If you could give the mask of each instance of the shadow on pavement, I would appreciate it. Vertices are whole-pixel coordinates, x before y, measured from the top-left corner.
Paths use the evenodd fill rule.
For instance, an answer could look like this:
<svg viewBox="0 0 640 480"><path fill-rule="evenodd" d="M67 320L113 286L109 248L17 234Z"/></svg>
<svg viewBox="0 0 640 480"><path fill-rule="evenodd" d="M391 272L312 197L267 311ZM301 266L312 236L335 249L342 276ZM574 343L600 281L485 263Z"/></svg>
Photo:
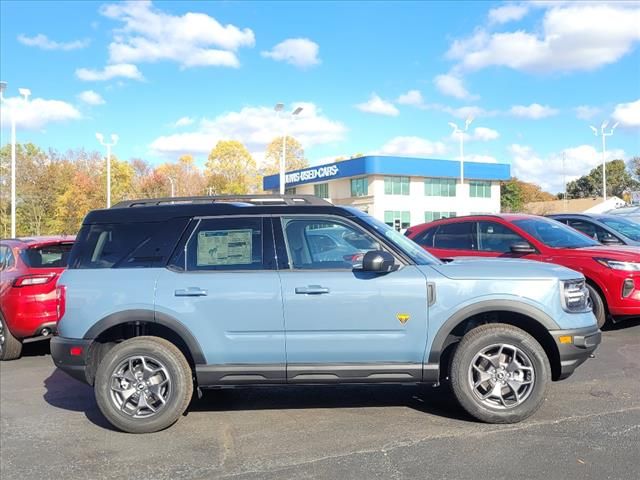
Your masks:
<svg viewBox="0 0 640 480"><path fill-rule="evenodd" d="M615 331L622 330L636 326L640 325L640 318L622 320L617 323L613 324L610 321L603 329L603 331Z"/></svg>
<svg viewBox="0 0 640 480"><path fill-rule="evenodd" d="M23 344L22 357L28 357L43 356L50 355L50 340L40 340L39 341L29 342Z"/></svg>

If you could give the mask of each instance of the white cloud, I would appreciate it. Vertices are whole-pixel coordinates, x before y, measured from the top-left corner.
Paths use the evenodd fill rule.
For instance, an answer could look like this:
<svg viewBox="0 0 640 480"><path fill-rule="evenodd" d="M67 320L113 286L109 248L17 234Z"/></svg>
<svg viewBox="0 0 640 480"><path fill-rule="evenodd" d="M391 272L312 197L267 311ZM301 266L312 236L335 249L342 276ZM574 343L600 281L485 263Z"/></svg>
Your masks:
<svg viewBox="0 0 640 480"><path fill-rule="evenodd" d="M493 66L502 66L521 71L545 73L560 71L588 71L615 62L633 50L634 45L640 41L640 9L637 2L596 3L584 2L543 3L546 10L541 27L529 32L524 30L490 33L480 27L470 37L454 41L446 56L458 62L455 71L474 71Z"/></svg>
<svg viewBox="0 0 640 480"><path fill-rule="evenodd" d="M173 155L182 153L207 154L213 149L219 140L239 140L245 145L258 161L262 158L265 147L276 137L281 135L282 128L271 106L260 106L256 107L245 107L236 112L229 112L210 119L202 119L194 131L157 137L150 145L150 149L158 154ZM326 144L342 140L346 132L344 125L325 116L315 104L306 102L299 102L292 105L293 108L302 107L302 111L297 118L289 123L288 134L296 138L305 149L321 144Z"/></svg>
<svg viewBox="0 0 640 480"><path fill-rule="evenodd" d="M434 79L434 83L436 87L442 94L460 99L463 99L478 98L470 94L464 86L463 81L460 77L450 74L443 74L441 75L437 75Z"/></svg>
<svg viewBox="0 0 640 480"><path fill-rule="evenodd" d="M612 116L615 121L619 122L622 127L633 128L640 128L640 99L635 101L627 103L623 103L616 105L615 109Z"/></svg>
<svg viewBox="0 0 640 480"><path fill-rule="evenodd" d="M495 130L489 128L483 127L476 127L473 132L472 139L480 141L490 141L499 138L500 134Z"/></svg>
<svg viewBox="0 0 640 480"><path fill-rule="evenodd" d="M400 95L397 100L396 100L398 104L405 105L417 106L421 106L424 104L424 100L420 91L418 90L410 90L404 94Z"/></svg>
<svg viewBox="0 0 640 480"><path fill-rule="evenodd" d="M105 104L105 101L101 95L96 92L92 90L88 90L81 92L77 97L83 102L90 105L100 105Z"/></svg>
<svg viewBox="0 0 640 480"><path fill-rule="evenodd" d="M32 129L40 129L50 123L61 122L80 119L82 115L75 107L66 102L58 100L48 100L40 98L35 98L26 102L19 97L12 97L6 99L9 108L2 108L1 113L3 126L7 125L11 118L12 113L15 114L16 124L19 128Z"/></svg>
<svg viewBox="0 0 640 480"><path fill-rule="evenodd" d="M524 4L508 4L490 10L488 15L489 23L494 24L504 24L513 21L517 21L521 19L528 13L529 9L528 5Z"/></svg>
<svg viewBox="0 0 640 480"><path fill-rule="evenodd" d="M592 145L583 145L567 148L559 152L544 156L537 154L532 147L513 143L508 149L512 157L512 174L525 181L538 184L546 191L553 193L561 192L564 188L563 181L563 153L565 157L564 166L567 183L589 173L593 169L602 163L601 151L597 150ZM607 151L607 161L621 158L625 158L625 151L618 149Z"/></svg>
<svg viewBox="0 0 640 480"><path fill-rule="evenodd" d="M192 117L184 116L180 118L177 121L172 124L173 127L178 128L188 126L194 123L195 120Z"/></svg>
<svg viewBox="0 0 640 480"><path fill-rule="evenodd" d="M105 5L100 8L100 13L104 16L123 23L123 27L116 30L113 42L109 45L110 63L127 63L154 62L166 60L178 62L183 68L203 66L239 67L240 63L235 52L242 47L252 47L255 42L254 32L248 28L242 29L230 24L224 26L211 16L201 13L188 12L181 16L171 15L154 8L150 1L131 1Z"/></svg>
<svg viewBox="0 0 640 480"><path fill-rule="evenodd" d="M392 116L399 116L399 110L392 103L382 99L377 94L373 93L372 94L369 100L363 103L356 105L356 108L364 112L383 115Z"/></svg>
<svg viewBox="0 0 640 480"><path fill-rule="evenodd" d="M541 119L556 115L560 112L558 110L547 105L541 105L537 103L533 103L527 106L521 105L517 105L512 107L509 112L512 115L516 117L532 119Z"/></svg>
<svg viewBox="0 0 640 480"><path fill-rule="evenodd" d="M600 108L587 105L582 105L574 108L575 112L578 119L585 120L589 120L599 113L600 113L601 109Z"/></svg>
<svg viewBox="0 0 640 480"><path fill-rule="evenodd" d="M384 144L379 150L373 153L388 155L411 156L417 157L424 156L443 155L447 149L445 143L438 141L432 141L416 136L399 136L393 138Z"/></svg>
<svg viewBox="0 0 640 480"><path fill-rule="evenodd" d="M45 50L55 50L68 51L86 48L90 43L89 39L78 40L67 42L61 42L53 41L43 34L38 34L32 37L21 34L17 38L19 42L25 45L39 48Z"/></svg>
<svg viewBox="0 0 640 480"><path fill-rule="evenodd" d="M480 117L491 117L496 115L500 112L494 111L488 111L480 107L476 106L466 106L455 108L448 106L436 105L431 105L431 108L443 111L457 118L465 119L471 117L477 118Z"/></svg>
<svg viewBox="0 0 640 480"><path fill-rule="evenodd" d="M77 69L75 73L77 78L84 81L107 81L116 78L125 78L142 81L144 78L142 74L139 70L136 65L130 64L116 64L112 65L107 65L104 69L100 70L81 68Z"/></svg>
<svg viewBox="0 0 640 480"><path fill-rule="evenodd" d="M300 68L306 68L311 67L320 63L320 59L318 58L319 48L318 44L306 38L290 38L276 45L269 51L264 51L260 54L264 57L270 58L277 61L283 61Z"/></svg>

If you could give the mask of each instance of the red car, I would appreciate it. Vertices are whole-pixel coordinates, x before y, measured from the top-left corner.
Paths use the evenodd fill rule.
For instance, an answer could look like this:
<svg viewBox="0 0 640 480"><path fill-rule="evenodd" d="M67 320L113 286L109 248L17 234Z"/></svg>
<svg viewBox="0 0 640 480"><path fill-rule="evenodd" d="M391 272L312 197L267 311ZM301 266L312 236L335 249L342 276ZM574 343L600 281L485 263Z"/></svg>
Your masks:
<svg viewBox="0 0 640 480"><path fill-rule="evenodd" d="M594 313L601 328L610 317L614 322L629 317L640 317L640 247L626 246L604 246L569 227L554 220L529 215L504 214L500 215L484 215L448 218L411 227L406 231L406 235L434 255L444 260L460 256L520 258L558 264L583 273L586 278Z"/></svg>
<svg viewBox="0 0 640 480"><path fill-rule="evenodd" d="M55 331L58 318L57 312L56 289L57 280L67 264L74 237L41 237L35 238L12 239L0 241L0 360L10 360L20 357L24 340L46 339Z"/></svg>

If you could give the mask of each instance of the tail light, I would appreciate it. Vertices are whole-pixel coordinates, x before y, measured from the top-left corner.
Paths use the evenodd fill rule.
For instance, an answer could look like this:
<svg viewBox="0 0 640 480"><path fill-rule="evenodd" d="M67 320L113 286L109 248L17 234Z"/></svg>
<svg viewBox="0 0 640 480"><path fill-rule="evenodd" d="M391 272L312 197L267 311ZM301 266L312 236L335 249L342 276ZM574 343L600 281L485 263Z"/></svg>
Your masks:
<svg viewBox="0 0 640 480"><path fill-rule="evenodd" d="M15 287L21 287L41 285L47 284L56 278L56 273L51 273L49 274L41 274L20 276L14 280L13 285Z"/></svg>
<svg viewBox="0 0 640 480"><path fill-rule="evenodd" d="M56 291L56 306L57 320L59 321L64 315L66 308L66 286L57 286Z"/></svg>

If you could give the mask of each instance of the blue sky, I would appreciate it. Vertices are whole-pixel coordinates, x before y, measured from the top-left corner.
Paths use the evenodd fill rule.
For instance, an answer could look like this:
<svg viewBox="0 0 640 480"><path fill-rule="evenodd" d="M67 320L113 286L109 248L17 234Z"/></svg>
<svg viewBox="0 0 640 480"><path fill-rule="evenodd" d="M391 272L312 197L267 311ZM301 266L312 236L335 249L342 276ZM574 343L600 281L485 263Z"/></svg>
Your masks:
<svg viewBox="0 0 640 480"><path fill-rule="evenodd" d="M120 135L114 151L121 158L142 157L154 163L174 160L182 153L192 153L201 162L219 139L241 139L260 162L267 143L284 129L284 121L276 119L272 105L283 101L289 110L302 105L301 115L289 124L289 132L301 141L312 165L359 152L457 159L458 145L448 121L462 126L469 114L475 115L464 144L467 160L510 162L514 174L554 192L561 190L563 155L568 179L586 173L600 161L601 142L588 127L606 121L619 124L613 136L607 138L610 158L640 156L640 3L634 2L312 2L37 2L3 0L0 4L0 74L9 84L5 96L16 111L19 141L33 141L44 147L98 149L95 132ZM28 104L17 101L17 87L28 87L33 92ZM8 142L8 108L3 108L2 143Z"/></svg>

